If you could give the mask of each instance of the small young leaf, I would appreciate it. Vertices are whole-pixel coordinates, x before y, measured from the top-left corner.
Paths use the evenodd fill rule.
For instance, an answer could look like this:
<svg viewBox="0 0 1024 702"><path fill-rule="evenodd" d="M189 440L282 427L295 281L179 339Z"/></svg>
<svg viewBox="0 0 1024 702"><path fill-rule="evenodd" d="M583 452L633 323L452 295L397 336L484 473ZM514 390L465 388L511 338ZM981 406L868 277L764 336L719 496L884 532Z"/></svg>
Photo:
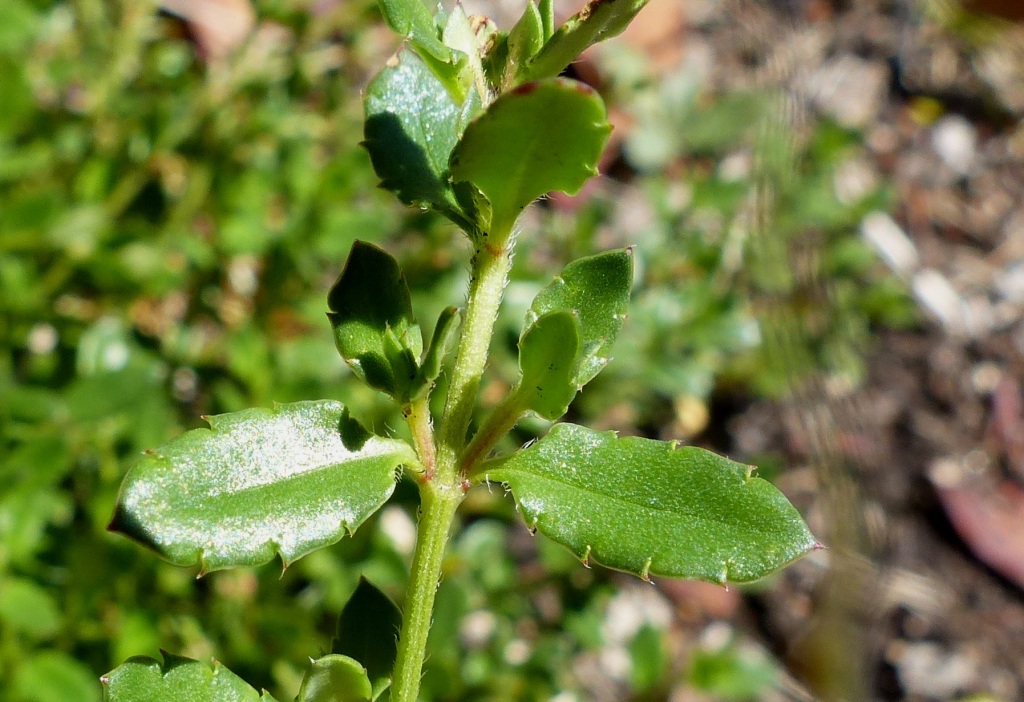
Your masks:
<svg viewBox="0 0 1024 702"><path fill-rule="evenodd" d="M520 75L524 71L528 61L541 49L544 41L544 29L542 16L533 0L529 0L523 15L509 33L508 38L508 55L505 70L505 79L504 84L507 89L521 83Z"/></svg>
<svg viewBox="0 0 1024 702"><path fill-rule="evenodd" d="M527 329L519 343L519 363L522 376L515 395L523 399L527 407L546 419L553 421L564 415L577 392L578 386L573 379L579 347L579 325L574 312L556 310L540 317Z"/></svg>
<svg viewBox="0 0 1024 702"><path fill-rule="evenodd" d="M488 88L482 64L479 39L461 4L457 4L448 16L443 32L443 41L449 47L458 51L463 57L457 64L458 70L454 77L459 91L456 95L456 101L461 103L474 90L478 99L487 94Z"/></svg>
<svg viewBox="0 0 1024 702"><path fill-rule="evenodd" d="M151 658L145 657L132 658L101 678L104 688L104 699L108 702L227 702L277 702L267 692L259 693L240 678L215 660L212 668L203 662L173 655L165 652L163 664Z"/></svg>
<svg viewBox="0 0 1024 702"><path fill-rule="evenodd" d="M551 191L577 192L586 180L597 173L597 163L611 130L602 101L595 91L584 84L566 79L551 79L524 85L494 101L487 110L468 125L451 158L451 170L454 181L469 181L479 188L490 202L494 226L510 227L523 208L539 196Z"/></svg>
<svg viewBox="0 0 1024 702"><path fill-rule="evenodd" d="M378 5L388 26L398 34L408 39L416 49L427 54L440 61L450 63L453 59L451 50L439 39L438 32L430 12L421 0L378 0Z"/></svg>
<svg viewBox="0 0 1024 702"><path fill-rule="evenodd" d="M555 16L554 11L554 4L553 0L540 0L538 7L538 11L542 22L542 44L547 42L552 36L555 30L554 29Z"/></svg>
<svg viewBox="0 0 1024 702"><path fill-rule="evenodd" d="M332 654L313 661L303 680L296 702L371 702L375 697L372 692L370 681L367 676L367 672L360 663L347 656Z"/></svg>
<svg viewBox="0 0 1024 702"><path fill-rule="evenodd" d="M397 261L383 249L368 243L357 241L353 244L343 272L328 294L329 316L334 331L335 341L340 354L356 375L371 386L400 399L406 397L416 377L418 359L422 351L421 332L413 316L408 285Z"/></svg>
<svg viewBox="0 0 1024 702"><path fill-rule="evenodd" d="M111 528L147 546L176 565L200 564L203 573L234 566L263 564L278 554L285 565L304 555L334 543L353 531L384 503L394 490L398 465L417 465L414 450L402 441L373 436L348 416L346 408L336 401L318 401L279 405L274 410L252 409L208 418L211 428L191 430L145 456L124 478Z"/></svg>
<svg viewBox="0 0 1024 702"><path fill-rule="evenodd" d="M536 296L525 318L524 332L542 315L557 310L572 311L578 316L580 334L579 359L572 379L577 388L590 381L609 362L608 354L625 317L632 281L632 255L628 249L603 253L574 261L567 265L559 276Z"/></svg>
<svg viewBox="0 0 1024 702"><path fill-rule="evenodd" d="M390 684L392 670L397 653L397 641L402 621L401 611L388 597L365 578L360 578L359 584L340 614L332 652L350 657L364 666L373 690L372 698L376 699Z"/></svg>
<svg viewBox="0 0 1024 702"><path fill-rule="evenodd" d="M440 374L443 362L456 338L460 320L459 308L452 306L443 310L439 316L429 345L423 359L413 396L413 400L430 387Z"/></svg>
<svg viewBox="0 0 1024 702"><path fill-rule="evenodd" d="M559 28L546 42L542 48L521 73L523 80L536 80L557 76L579 56L589 46L617 35L623 31L649 0L591 0L584 8Z"/></svg>
<svg viewBox="0 0 1024 702"><path fill-rule="evenodd" d="M444 84L416 53L407 48L400 51L372 81L367 89L364 102L366 120L364 145L383 188L390 190L405 204L433 208L470 234L475 231L476 222L464 213L449 183L448 172L449 159L466 123L477 113L472 100L461 106L453 98Z"/></svg>
<svg viewBox="0 0 1024 702"><path fill-rule="evenodd" d="M718 583L751 581L766 576L819 546L794 508L769 482L751 476L751 468L695 447L678 447L673 443L631 437L620 439L612 432L599 432L571 424L559 424L545 437L527 449L481 467L486 479L507 484L529 526L570 549L579 557L646 578L651 575L705 580Z"/></svg>

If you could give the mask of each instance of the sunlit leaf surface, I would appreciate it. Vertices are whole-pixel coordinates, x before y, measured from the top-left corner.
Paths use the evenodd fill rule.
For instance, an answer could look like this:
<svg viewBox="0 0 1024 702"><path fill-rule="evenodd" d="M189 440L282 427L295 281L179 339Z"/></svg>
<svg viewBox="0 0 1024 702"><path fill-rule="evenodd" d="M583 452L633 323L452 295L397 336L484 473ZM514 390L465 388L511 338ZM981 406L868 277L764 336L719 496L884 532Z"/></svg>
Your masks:
<svg viewBox="0 0 1024 702"><path fill-rule="evenodd" d="M328 400L281 405L273 410L253 409L208 418L211 428L193 430L149 453L126 475L111 528L155 549L161 556L179 565L199 564L203 572L234 566L261 564L279 555L285 565L314 550L332 544L355 529L385 502L394 489L397 466L415 462L413 449L401 441L373 436L348 416L342 404Z"/></svg>
<svg viewBox="0 0 1024 702"><path fill-rule="evenodd" d="M581 558L645 577L654 575L722 582L748 582L766 576L818 546L795 508L768 482L751 476L751 468L701 449L634 437L618 439L613 432L598 432L572 424L560 424L534 445L494 464L486 473L487 480L507 483L528 526L564 545Z"/></svg>

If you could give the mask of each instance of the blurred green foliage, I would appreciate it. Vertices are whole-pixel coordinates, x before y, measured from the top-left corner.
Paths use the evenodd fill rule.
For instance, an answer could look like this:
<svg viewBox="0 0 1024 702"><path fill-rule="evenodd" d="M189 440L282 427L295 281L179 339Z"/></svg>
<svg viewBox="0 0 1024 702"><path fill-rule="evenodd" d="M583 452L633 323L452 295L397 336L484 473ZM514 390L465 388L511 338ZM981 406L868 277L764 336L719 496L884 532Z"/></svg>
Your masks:
<svg viewBox="0 0 1024 702"><path fill-rule="evenodd" d="M400 488L394 505L340 545L304 558L282 574L270 567L217 573L200 580L105 531L121 478L140 452L201 423L199 416L304 399L339 398L378 431L397 431L394 410L349 377L334 349L325 315L327 292L355 238L388 243L407 271L420 321L434 319L444 306L461 302L465 243L449 224L396 207L378 190L361 139L360 88L391 48L370 0L315 3L281 0L257 2L260 28L230 60L203 63L181 22L144 2L3 0L0 14L0 698L14 702L98 701L97 676L134 654L158 655L158 647L205 660L215 656L242 677L284 699L295 692L309 655L329 649L335 618L362 573L396 598L404 591L407 554L402 535L413 520L414 491ZM619 411L634 425L657 433L680 395L705 401L720 382L777 392L780 384L762 358L750 290L772 285L748 276L749 242L740 232L752 176L722 166L751 136L749 124L766 98L752 94L718 99L682 73L654 80L624 56L609 59L612 101L629 107L640 126L625 142L624 165L633 173L626 199L618 189L537 211L539 237L523 235L499 340L511 349L531 296L567 261L608 246L635 244L639 279L629 320L608 369L579 398L572 412L590 418ZM507 502L481 492L452 548L438 602L424 691L434 699L544 700L581 687L573 661L605 644L601 626L612 590L609 575L584 570L571 556L539 540L520 543ZM862 213L886 204L884 183L853 202L838 201L831 183L842 160L859 148L856 134L823 124L807 144L780 200L779 240L815 230L833 293L832 310L807 363L843 368L836 339L867 335L872 324L907 322L909 305L854 233ZM659 631L647 627L627 642L634 664L623 686L643 699L661 699L687 672L669 657ZM733 665L719 655L692 664L700 687L714 691L718 672ZM507 383L515 379L514 355L496 356L493 371ZM530 568L522 549L539 550L543 571Z"/></svg>

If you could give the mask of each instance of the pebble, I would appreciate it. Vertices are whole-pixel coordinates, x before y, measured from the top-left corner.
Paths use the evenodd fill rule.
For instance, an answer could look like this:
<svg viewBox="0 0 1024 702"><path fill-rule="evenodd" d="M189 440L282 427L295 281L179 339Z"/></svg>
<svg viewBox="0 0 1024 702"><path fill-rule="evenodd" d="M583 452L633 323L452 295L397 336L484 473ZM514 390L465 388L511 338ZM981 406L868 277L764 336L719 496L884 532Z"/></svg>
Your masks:
<svg viewBox="0 0 1024 702"><path fill-rule="evenodd" d="M905 691L912 695L938 699L951 699L960 691L970 688L975 681L977 665L966 656L953 652L944 651L939 645L931 642L910 643L899 641L890 645L887 651L887 657L895 666L901 683Z"/></svg>
<svg viewBox="0 0 1024 702"><path fill-rule="evenodd" d="M932 146L943 162L959 176L964 176L970 173L975 163L977 152L977 132L974 126L966 119L959 115L949 115L938 120L932 129Z"/></svg>
<svg viewBox="0 0 1024 702"><path fill-rule="evenodd" d="M880 211L874 211L865 216L861 224L861 233L865 240L872 246L895 273L905 276L917 268L920 261L919 253L915 244L889 215Z"/></svg>
<svg viewBox="0 0 1024 702"><path fill-rule="evenodd" d="M926 268L914 275L912 282L912 289L915 297L926 309L934 315L950 335L963 335L968 329L966 309L963 300L946 277L934 268Z"/></svg>

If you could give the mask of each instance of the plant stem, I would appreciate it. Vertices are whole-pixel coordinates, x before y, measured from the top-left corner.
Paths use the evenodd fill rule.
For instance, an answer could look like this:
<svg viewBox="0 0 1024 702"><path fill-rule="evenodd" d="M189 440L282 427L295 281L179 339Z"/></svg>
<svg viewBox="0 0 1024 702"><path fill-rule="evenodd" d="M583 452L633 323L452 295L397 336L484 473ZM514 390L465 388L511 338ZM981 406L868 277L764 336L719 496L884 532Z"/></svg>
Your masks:
<svg viewBox="0 0 1024 702"><path fill-rule="evenodd" d="M436 444L431 436L428 403L425 399L409 405L407 417L425 473L419 484L421 504L416 544L394 671L390 698L392 702L416 702L419 688L436 591L441 573L445 549L457 508L464 496L463 478L459 472L459 457L466 445L466 436L487 358L494 325L511 262L511 229L510 225L496 229L476 251L456 360L452 372L445 409Z"/></svg>
<svg viewBox="0 0 1024 702"><path fill-rule="evenodd" d="M457 508L465 495L460 485L443 486L434 481L425 481L420 485L421 511L416 544L394 671L390 698L392 702L417 702L422 670L435 596L442 568L445 548Z"/></svg>
<svg viewBox="0 0 1024 702"><path fill-rule="evenodd" d="M407 423L410 429L417 453L424 470L422 479L426 481L432 480L436 472L436 450L431 425L428 394L422 398L413 401L406 407L404 412Z"/></svg>
<svg viewBox="0 0 1024 702"><path fill-rule="evenodd" d="M467 432L475 405L477 392L486 363L494 324L511 264L512 245L511 224L490 234L488 243L478 247L473 262L473 270L456 361L453 367L445 409L439 433L438 450L438 474L442 482L455 482L459 477L457 471L459 455L465 445Z"/></svg>
<svg viewBox="0 0 1024 702"><path fill-rule="evenodd" d="M462 453L459 460L459 471L461 475L472 477L474 468L494 448L495 444L513 428L526 411L526 404L519 386L497 406L483 425L479 429L468 446Z"/></svg>

